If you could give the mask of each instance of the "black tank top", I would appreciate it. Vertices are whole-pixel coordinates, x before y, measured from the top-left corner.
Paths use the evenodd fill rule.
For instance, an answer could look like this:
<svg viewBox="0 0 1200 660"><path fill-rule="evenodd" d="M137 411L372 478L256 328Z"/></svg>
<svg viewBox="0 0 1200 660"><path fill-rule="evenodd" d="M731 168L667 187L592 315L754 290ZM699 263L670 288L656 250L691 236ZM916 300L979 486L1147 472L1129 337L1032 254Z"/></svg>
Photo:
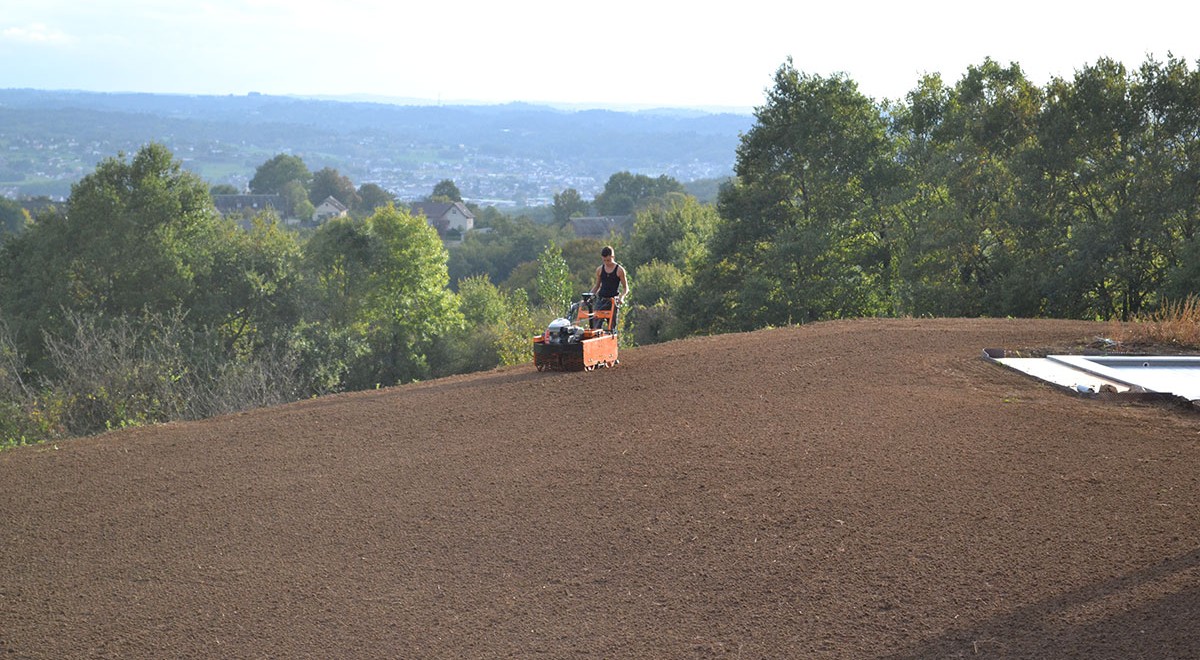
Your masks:
<svg viewBox="0 0 1200 660"><path fill-rule="evenodd" d="M620 264L616 264L611 273L606 271L603 265L600 268L600 277L601 285L597 295L600 298L612 298L618 295L620 279L618 273L620 268Z"/></svg>

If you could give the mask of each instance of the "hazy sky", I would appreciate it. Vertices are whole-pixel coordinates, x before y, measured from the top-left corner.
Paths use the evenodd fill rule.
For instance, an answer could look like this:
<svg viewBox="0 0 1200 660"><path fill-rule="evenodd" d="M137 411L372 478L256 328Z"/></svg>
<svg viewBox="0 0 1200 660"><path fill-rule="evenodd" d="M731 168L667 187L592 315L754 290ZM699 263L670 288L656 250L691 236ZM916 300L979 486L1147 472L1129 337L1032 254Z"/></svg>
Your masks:
<svg viewBox="0 0 1200 660"><path fill-rule="evenodd" d="M0 0L0 87L210 94L381 95L447 102L541 102L611 106L729 107L748 109L762 104L775 72L790 55L798 70L818 75L847 74L870 97L900 99L926 73L940 73L949 84L987 56L1004 63L1016 61L1037 85L1108 56L1135 67L1151 56L1164 61L1170 52L1195 68L1200 55L1200 3L1152 0L1139 2L1024 0L984 3L964 1L887 2L748 0L718 4L656 0L589 2L534 0L339 0Z"/></svg>

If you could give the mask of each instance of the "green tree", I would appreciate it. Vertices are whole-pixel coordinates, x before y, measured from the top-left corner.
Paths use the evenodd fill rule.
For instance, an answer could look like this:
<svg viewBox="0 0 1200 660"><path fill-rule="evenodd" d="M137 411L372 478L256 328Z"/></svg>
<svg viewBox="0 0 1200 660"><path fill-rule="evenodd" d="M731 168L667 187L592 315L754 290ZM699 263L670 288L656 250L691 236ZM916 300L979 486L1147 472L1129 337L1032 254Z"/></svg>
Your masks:
<svg viewBox="0 0 1200 660"><path fill-rule="evenodd" d="M711 238L720 219L715 207L701 204L691 196L675 196L668 198L637 213L628 247L625 251L625 257L631 269L655 261L670 264L680 271L686 270L690 264L698 262L704 253L705 246Z"/></svg>
<svg viewBox="0 0 1200 660"><path fill-rule="evenodd" d="M210 194L214 195L235 195L240 194L241 191L234 185L225 183L213 185L210 189Z"/></svg>
<svg viewBox="0 0 1200 660"><path fill-rule="evenodd" d="M367 213L372 213L377 209L385 207L389 204L394 204L398 201L395 195L387 191L377 184L373 183L361 184L357 192L359 203L356 208Z"/></svg>
<svg viewBox="0 0 1200 660"><path fill-rule="evenodd" d="M41 216L27 231L6 242L0 261L0 308L19 322L13 329L22 349L35 364L43 353L42 334L64 326L63 310L98 313L110 318L143 312L166 313L178 307L190 308L203 293L196 283L212 270L220 220L214 209L206 184L195 175L185 171L162 144L148 144L127 161L123 155L100 162L95 171L73 186L66 213ZM195 318L191 321L200 325L209 319Z"/></svg>
<svg viewBox="0 0 1200 660"><path fill-rule="evenodd" d="M462 202L463 200L461 193L453 180L446 179L439 182L434 186L430 200L435 201Z"/></svg>
<svg viewBox="0 0 1200 660"><path fill-rule="evenodd" d="M638 285L637 298L638 303L647 306L671 302L679 290L681 290L686 280L682 271L672 264L659 262L655 260L640 267L635 271Z"/></svg>
<svg viewBox="0 0 1200 660"><path fill-rule="evenodd" d="M953 90L944 84L939 74L923 76L916 89L908 93L907 104L894 109L893 124L907 176L902 186L905 199L897 213L902 219L902 252L899 269L903 284L901 288L902 309L911 315L930 314L942 316L970 316L980 313L982 285L978 278L980 253L977 249L977 234L970 232L951 199L947 183L947 172L955 166L949 152L956 140L944 127Z"/></svg>
<svg viewBox="0 0 1200 660"><path fill-rule="evenodd" d="M1200 291L1200 62L1195 70L1190 70L1187 61L1172 57L1161 63L1148 59L1137 72L1140 83L1139 97L1150 117L1149 123L1152 128L1154 160L1158 165L1161 189L1154 199L1159 203L1172 235L1172 248L1167 251L1162 296L1154 303L1159 304L1165 301L1179 302Z"/></svg>
<svg viewBox="0 0 1200 660"><path fill-rule="evenodd" d="M526 217L513 218L497 214L489 219L491 232L468 232L462 243L451 250L449 264L450 274L454 282L476 275L487 275L490 281L500 283L509 279L515 269L522 264L535 262L548 243L562 238L562 233L555 228L534 222ZM529 279L519 286L533 287L533 280Z"/></svg>
<svg viewBox="0 0 1200 660"><path fill-rule="evenodd" d="M554 221L557 226L564 226L572 217L584 216L588 213L589 205L587 201L582 198L578 190L572 188L568 188L554 195L553 207Z"/></svg>
<svg viewBox="0 0 1200 660"><path fill-rule="evenodd" d="M315 208L308 198L308 191L299 180L291 180L284 184L279 193L282 198L282 211L286 217L298 218L302 220L310 220Z"/></svg>
<svg viewBox="0 0 1200 660"><path fill-rule="evenodd" d="M1037 315L1042 307L1042 293L1049 261L1043 252L1044 238L1037 230L1043 225L1037 205L1022 199L1024 181L1037 177L1030 157L1037 145L1035 132L1042 95L1015 64L1005 67L989 59L971 68L953 88L945 87L938 76L926 77L909 98L909 108L897 110L894 124L902 145L902 161L907 165L907 192L898 212L904 217L900 272L905 282L903 310L912 314L957 315Z"/></svg>
<svg viewBox="0 0 1200 660"><path fill-rule="evenodd" d="M574 296L571 274L567 264L563 257L561 249L551 242L539 257L537 275L537 290L539 298L543 304L555 310L565 310L570 303Z"/></svg>
<svg viewBox="0 0 1200 660"><path fill-rule="evenodd" d="M213 260L211 268L197 275L196 290L189 313L217 332L231 355L245 356L256 355L288 345L293 327L299 322L304 293L299 269L301 250L295 234L283 228L273 215L261 214L252 219L248 230L228 222L221 222L211 245Z"/></svg>
<svg viewBox="0 0 1200 660"><path fill-rule="evenodd" d="M600 239L588 238L573 238L564 242L562 246L562 254L570 272L572 298L576 297L579 293L590 290L595 285L595 271L600 262L599 254L606 242Z"/></svg>
<svg viewBox="0 0 1200 660"><path fill-rule="evenodd" d="M31 444L48 439L53 435L53 424L39 411L37 392L25 379L27 371L25 358L12 339L4 319L0 316L0 450L10 447Z"/></svg>
<svg viewBox="0 0 1200 660"><path fill-rule="evenodd" d="M1133 74L1111 59L1102 59L1077 71L1073 82L1055 81L1046 109L1043 133L1045 166L1037 181L1048 182L1036 197L1047 206L1047 216L1056 225L1058 268L1050 281L1048 307L1051 313L1092 318L1134 318L1157 304L1165 287L1172 288L1180 265L1188 262L1185 247L1197 228L1200 137L1197 104L1200 99L1200 82L1181 60L1163 64L1150 60Z"/></svg>
<svg viewBox="0 0 1200 660"><path fill-rule="evenodd" d="M335 169L326 167L314 173L309 190L308 199L316 207L329 197L336 199L347 207L353 209L358 207L361 201L353 182L347 177L341 174Z"/></svg>
<svg viewBox="0 0 1200 660"><path fill-rule="evenodd" d="M593 201L593 206L599 215L610 216L631 215L642 204L652 199L662 197L670 193L686 193L683 185L673 178L664 174L654 178L644 175L623 171L611 175L602 192L597 195Z"/></svg>
<svg viewBox="0 0 1200 660"><path fill-rule="evenodd" d="M949 233L970 241L958 253L968 258L966 268L959 271L979 290L980 314L1033 317L1043 313L1046 272L1051 261L1043 251L1048 241L1039 232L1049 226L1034 205L1022 200L1023 181L1036 176L1036 168L1028 169L1029 156L1037 147L1036 128L1043 97L1042 91L1028 81L1018 64L1003 66L987 58L982 65L971 67L954 88L941 135L948 161L945 165L946 189L953 206ZM946 227L933 226L932 231L947 231Z"/></svg>
<svg viewBox="0 0 1200 660"><path fill-rule="evenodd" d="M30 216L21 205L11 200L0 197L0 238L6 233L17 233L23 230L30 221Z"/></svg>
<svg viewBox="0 0 1200 660"><path fill-rule="evenodd" d="M388 206L364 220L337 218L319 228L305 246L306 269L317 288L308 318L322 320L362 338L370 350L354 364L345 382L349 389L362 389L381 384L389 385L426 377L431 371L427 358L437 337L447 334L464 323L455 296L449 289L445 249L434 230L421 218Z"/></svg>
<svg viewBox="0 0 1200 660"><path fill-rule="evenodd" d="M531 310L527 293L524 289L518 289L505 296L505 306L506 314L501 329L498 347L501 364L505 366L526 363L532 361L532 338L539 333L538 323Z"/></svg>
<svg viewBox="0 0 1200 660"><path fill-rule="evenodd" d="M436 354L431 354L430 361L436 376L472 372L494 368L501 363L499 349L504 325L508 316L506 296L483 275L464 279L457 284L459 309L465 320L461 329L447 334L436 344Z"/></svg>
<svg viewBox="0 0 1200 660"><path fill-rule="evenodd" d="M312 180L312 175L302 159L298 156L280 153L258 167L254 176L249 183L250 193L259 194L281 194L289 182L296 181L307 191L308 187Z"/></svg>
<svg viewBox="0 0 1200 660"><path fill-rule="evenodd" d="M880 175L895 162L881 109L860 93L853 82L842 76L824 78L800 74L789 62L779 68L765 105L756 110L756 122L737 149L736 182L722 191L719 209L722 219L710 243L708 261L692 271L688 308L675 310L692 330L738 330L848 316L872 315L889 311L891 302L886 280L892 268L879 200L888 177Z"/></svg>
<svg viewBox="0 0 1200 660"><path fill-rule="evenodd" d="M458 287L461 311L468 322L480 325L495 326L502 322L506 313L505 309L506 303L503 293L485 276L474 276L459 282Z"/></svg>
<svg viewBox="0 0 1200 660"><path fill-rule="evenodd" d="M723 177L719 178L698 179L689 181L684 184L686 193L694 197L702 204L716 204L718 197L720 188L731 181L730 177Z"/></svg>

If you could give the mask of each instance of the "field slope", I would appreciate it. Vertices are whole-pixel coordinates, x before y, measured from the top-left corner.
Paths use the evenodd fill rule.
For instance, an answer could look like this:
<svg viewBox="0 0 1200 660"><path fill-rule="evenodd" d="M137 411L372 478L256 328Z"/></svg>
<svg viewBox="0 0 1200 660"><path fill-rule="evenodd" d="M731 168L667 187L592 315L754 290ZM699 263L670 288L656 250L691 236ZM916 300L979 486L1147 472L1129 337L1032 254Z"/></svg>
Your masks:
<svg viewBox="0 0 1200 660"><path fill-rule="evenodd" d="M1010 320L860 320L687 340L624 351L619 368L579 374L539 374L529 365L371 392L335 396L199 422L130 430L0 453L0 657L795 658L1200 658L1200 416L1153 405L1118 405L1070 395L981 359L981 349L1070 345L1103 334L1103 326L1078 322Z"/></svg>

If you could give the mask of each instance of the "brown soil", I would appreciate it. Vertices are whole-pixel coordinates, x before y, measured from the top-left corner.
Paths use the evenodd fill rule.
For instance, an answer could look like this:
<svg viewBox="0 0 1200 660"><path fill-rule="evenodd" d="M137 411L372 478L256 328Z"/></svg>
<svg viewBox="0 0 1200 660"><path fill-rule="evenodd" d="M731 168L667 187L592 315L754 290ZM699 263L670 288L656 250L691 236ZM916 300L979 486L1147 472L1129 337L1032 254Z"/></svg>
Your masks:
<svg viewBox="0 0 1200 660"><path fill-rule="evenodd" d="M862 320L696 339L622 351L620 367L588 373L540 374L529 365L377 391L335 396L199 422L138 429L0 453L0 657L571 658L1197 658L1200 648L1200 415L1165 405L1104 401L1070 394L984 360L981 349L1085 345L1105 327L1081 322L991 320Z"/></svg>

